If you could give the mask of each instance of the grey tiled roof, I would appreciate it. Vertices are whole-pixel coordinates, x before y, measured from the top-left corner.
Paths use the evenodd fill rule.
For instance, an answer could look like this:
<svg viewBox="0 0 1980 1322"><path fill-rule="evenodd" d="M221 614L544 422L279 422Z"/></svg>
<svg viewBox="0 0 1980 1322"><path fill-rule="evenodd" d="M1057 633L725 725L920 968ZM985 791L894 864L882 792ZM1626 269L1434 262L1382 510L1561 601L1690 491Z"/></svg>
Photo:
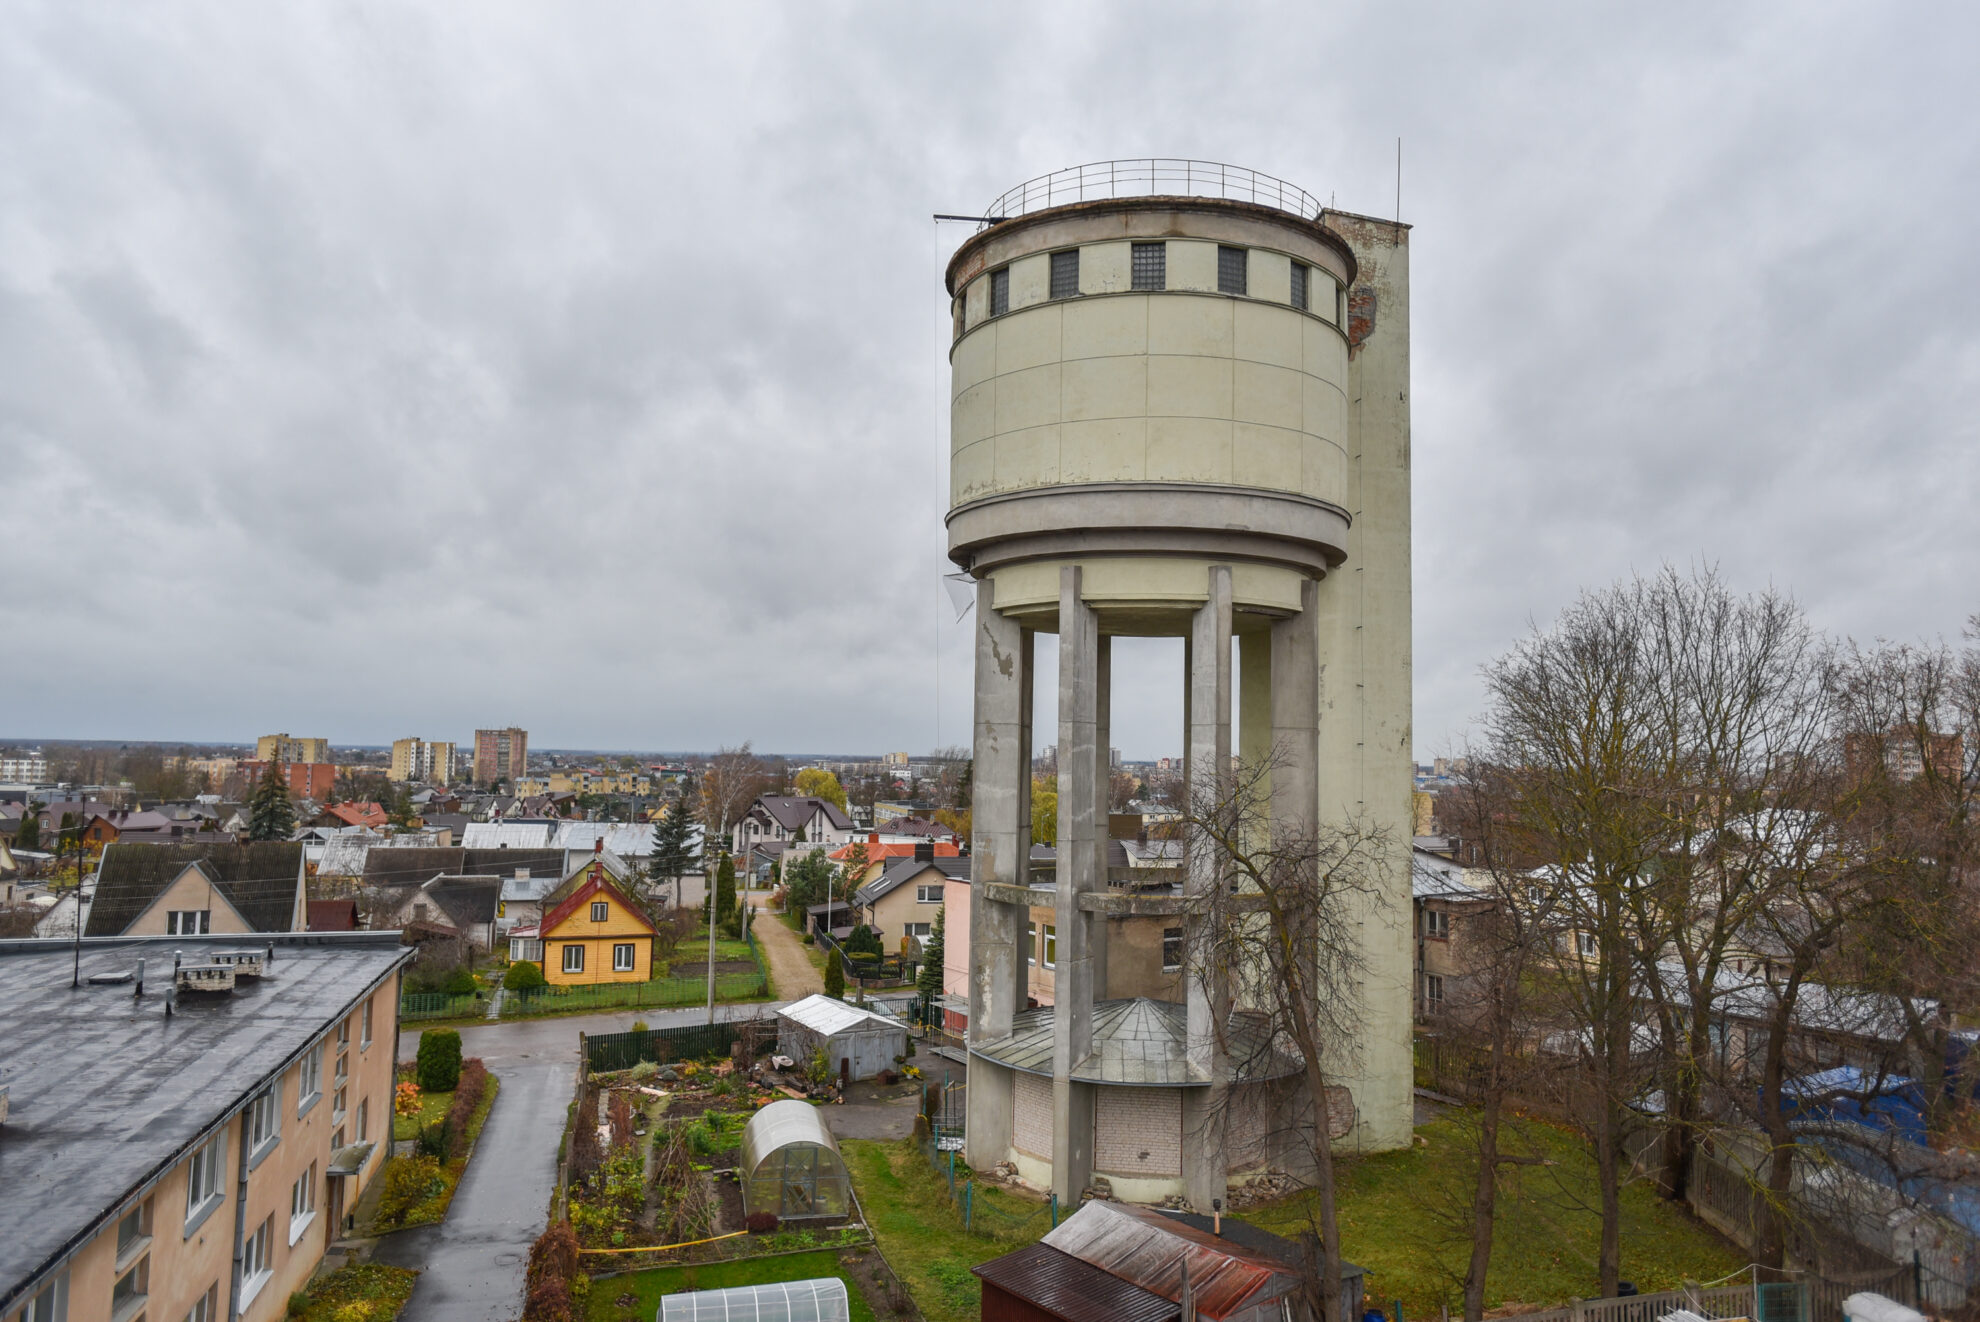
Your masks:
<svg viewBox="0 0 1980 1322"><path fill-rule="evenodd" d="M292 842L219 843L187 845L119 842L106 846L99 869L95 899L89 913L85 936L119 936L187 867L197 864L255 932L286 932L294 928L305 846Z"/></svg>
<svg viewBox="0 0 1980 1322"><path fill-rule="evenodd" d="M1071 1072L1075 1081L1107 1084L1153 1086L1191 1086L1211 1083L1209 1075L1191 1069L1186 1060L1186 1006L1143 997L1099 1002L1093 1009L1091 1056ZM1011 1035L998 1041L969 1044L971 1052L999 1064L1033 1074L1051 1075L1055 1037L1054 1008L1045 1007L1016 1014ZM1268 1046L1261 1021L1240 1011L1232 1015L1227 1038L1234 1082L1273 1078L1298 1072L1298 1062Z"/></svg>

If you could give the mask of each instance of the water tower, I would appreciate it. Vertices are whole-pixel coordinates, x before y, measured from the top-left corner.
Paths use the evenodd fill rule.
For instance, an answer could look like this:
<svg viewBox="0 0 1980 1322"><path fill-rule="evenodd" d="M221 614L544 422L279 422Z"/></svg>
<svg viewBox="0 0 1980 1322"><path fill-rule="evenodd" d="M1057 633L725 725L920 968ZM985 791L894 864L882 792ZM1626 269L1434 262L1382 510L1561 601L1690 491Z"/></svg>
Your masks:
<svg viewBox="0 0 1980 1322"><path fill-rule="evenodd" d="M980 1169L1006 1161L1068 1203L1103 1177L1118 1196L1153 1201L1181 1191L1202 1211L1245 1172L1285 1161L1284 1136L1233 1098L1283 1094L1296 1080L1235 1076L1205 994L1173 972L1174 937L1210 867L1186 860L1173 896L1111 887L1108 829L1110 642L1116 636L1183 637L1187 775L1275 753L1271 813L1311 823L1355 817L1389 829L1392 895L1364 918L1367 975L1357 1012L1366 1031L1332 1111L1346 1141L1362 1149L1406 1145L1411 1131L1411 616L1407 228L1325 208L1297 186L1248 170L1176 159L1079 166L1020 186L995 202L946 268L953 315L950 557L977 580L967 1159ZM1057 850L1049 871L1032 859L1033 637L1040 631L1059 635Z"/></svg>

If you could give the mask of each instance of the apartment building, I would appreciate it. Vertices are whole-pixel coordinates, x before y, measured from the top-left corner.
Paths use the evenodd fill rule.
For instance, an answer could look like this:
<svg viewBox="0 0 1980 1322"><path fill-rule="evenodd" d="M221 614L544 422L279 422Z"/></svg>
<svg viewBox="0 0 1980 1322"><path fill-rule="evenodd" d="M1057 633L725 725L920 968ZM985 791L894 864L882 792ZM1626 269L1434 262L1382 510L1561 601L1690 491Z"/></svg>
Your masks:
<svg viewBox="0 0 1980 1322"><path fill-rule="evenodd" d="M245 948L240 937L86 938L80 945L80 986L72 986L72 945L0 940L0 1002L9 1008L0 1091L0 1315L7 1322L274 1322L311 1275L365 1188L383 1172L389 1152L399 976L410 953L392 932L259 935Z"/></svg>
<svg viewBox="0 0 1980 1322"><path fill-rule="evenodd" d="M265 762L275 760L286 762L327 763L331 760L328 740L321 738L296 738L284 733L258 737L256 747L255 760Z"/></svg>
<svg viewBox="0 0 1980 1322"><path fill-rule="evenodd" d="M44 756L36 754L0 758L0 782L12 783L43 784L48 780L48 764Z"/></svg>
<svg viewBox="0 0 1980 1322"><path fill-rule="evenodd" d="M475 734L473 777L477 784L486 785L500 779L512 786L527 772L528 731L512 727L503 729L478 729Z"/></svg>
<svg viewBox="0 0 1980 1322"><path fill-rule="evenodd" d="M339 768L334 764L327 762L286 761L279 764L292 796L323 801L331 797ZM249 793L270 764L263 759L241 761L237 767L247 778L247 789Z"/></svg>
<svg viewBox="0 0 1980 1322"><path fill-rule="evenodd" d="M414 781L443 786L451 781L455 761L456 745L450 741L430 741L413 737L393 741L388 777L392 782Z"/></svg>

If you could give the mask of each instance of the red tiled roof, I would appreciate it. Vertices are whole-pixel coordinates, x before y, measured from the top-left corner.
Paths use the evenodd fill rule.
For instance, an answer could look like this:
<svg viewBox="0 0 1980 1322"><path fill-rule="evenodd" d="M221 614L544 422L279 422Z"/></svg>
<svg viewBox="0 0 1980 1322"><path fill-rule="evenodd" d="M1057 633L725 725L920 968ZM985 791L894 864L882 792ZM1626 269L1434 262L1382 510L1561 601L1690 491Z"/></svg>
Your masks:
<svg viewBox="0 0 1980 1322"><path fill-rule="evenodd" d="M900 842L882 843L869 840L863 840L850 843L829 854L827 858L837 862L845 862L856 845L864 846L869 863L904 857L913 857L917 848L929 842ZM959 849L954 843L934 842L933 851L935 857L959 857Z"/></svg>
<svg viewBox="0 0 1980 1322"><path fill-rule="evenodd" d="M388 822L388 816L378 802L349 802L330 805L325 811L350 825L359 826L383 826Z"/></svg>
<svg viewBox="0 0 1980 1322"><path fill-rule="evenodd" d="M308 900L307 930L313 932L357 930L358 909L355 899L325 899L321 900Z"/></svg>
<svg viewBox="0 0 1980 1322"><path fill-rule="evenodd" d="M574 892L542 919L538 927L539 932L546 935L554 932L557 927L583 904L600 892L607 892L630 914L651 931L654 927L641 908L613 883L602 862L591 863L588 877Z"/></svg>

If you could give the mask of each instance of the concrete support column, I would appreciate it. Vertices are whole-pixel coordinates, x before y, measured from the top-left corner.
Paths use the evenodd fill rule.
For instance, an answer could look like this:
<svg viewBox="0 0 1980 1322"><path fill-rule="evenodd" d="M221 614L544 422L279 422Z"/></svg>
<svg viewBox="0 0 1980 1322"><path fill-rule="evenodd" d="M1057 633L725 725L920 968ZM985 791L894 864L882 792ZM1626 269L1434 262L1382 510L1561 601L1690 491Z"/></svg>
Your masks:
<svg viewBox="0 0 1980 1322"><path fill-rule="evenodd" d="M1209 568L1207 601L1195 612L1188 641L1188 799L1192 813L1212 809L1230 785L1232 669L1231 665L1232 583L1228 566ZM1227 1188L1224 1135L1229 1063L1221 1039L1229 1012L1228 989L1222 979L1193 968L1186 978L1187 1060L1192 1076L1209 1080L1208 1085L1183 1091L1184 1182L1187 1196L1199 1212L1208 1212L1212 1199L1224 1198ZM1219 859L1214 851L1195 848L1193 841L1186 857L1186 893L1205 895L1220 883ZM1193 933L1189 948L1200 953L1208 945L1203 933Z"/></svg>
<svg viewBox="0 0 1980 1322"><path fill-rule="evenodd" d="M1026 994L1024 932L1027 911L1021 906L991 901L986 894L990 883L1023 885L1028 875L1030 780L1029 747L1031 640L1029 632L995 610L993 581L986 579L978 584L973 743L973 840L970 927L969 1029L972 1041L986 1042L1008 1037ZM1013 1110L1009 1072L973 1070L968 1100L967 1156L972 1165L985 1166L1007 1159L1011 1143Z"/></svg>
<svg viewBox="0 0 1980 1322"><path fill-rule="evenodd" d="M1275 830L1305 832L1314 829L1318 805L1319 728L1318 580L1309 580L1302 584L1300 613L1274 623L1270 640L1270 719L1272 747L1278 760L1271 789L1271 817ZM1247 713L1250 691L1246 689Z"/></svg>
<svg viewBox="0 0 1980 1322"><path fill-rule="evenodd" d="M1097 746L1102 678L1102 649L1096 613L1082 601L1080 567L1061 568L1059 635L1058 827L1055 913L1053 1095L1053 1187L1062 1204L1072 1206L1091 1182L1093 1154L1093 1102L1090 1085L1075 1082L1071 1076L1091 1054L1093 1008L1096 988L1091 933L1094 917L1080 909L1079 896L1103 888L1104 816L1096 820L1100 771L1105 755Z"/></svg>
<svg viewBox="0 0 1980 1322"><path fill-rule="evenodd" d="M1260 775L1258 768L1269 763L1274 755L1271 703L1273 651L1270 632L1254 629L1238 634L1237 688L1238 692L1237 737L1238 753L1247 778ZM1274 771L1267 771L1253 784L1259 793L1269 795ZM1269 841L1261 830L1259 838L1252 841L1252 847L1268 846Z"/></svg>

